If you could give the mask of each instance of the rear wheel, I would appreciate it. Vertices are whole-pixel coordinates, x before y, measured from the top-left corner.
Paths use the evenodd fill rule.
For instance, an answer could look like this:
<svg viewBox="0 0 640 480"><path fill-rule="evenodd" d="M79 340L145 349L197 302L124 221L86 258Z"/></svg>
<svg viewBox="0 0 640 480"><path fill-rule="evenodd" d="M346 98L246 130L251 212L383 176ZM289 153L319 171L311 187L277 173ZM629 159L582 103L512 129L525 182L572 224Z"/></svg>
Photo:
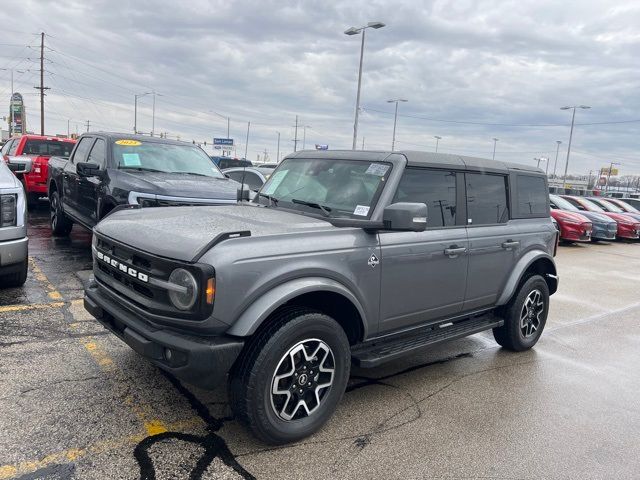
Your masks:
<svg viewBox="0 0 640 480"><path fill-rule="evenodd" d="M549 307L549 291L547 283L541 275L533 275L525 280L514 297L504 309L504 325L493 329L494 339L504 348L515 351L522 351L533 347L539 339L545 326Z"/></svg>
<svg viewBox="0 0 640 480"><path fill-rule="evenodd" d="M68 236L72 228L73 224L72 222L63 212L59 195L57 191L55 191L50 194L50 223L53 236Z"/></svg>
<svg viewBox="0 0 640 480"><path fill-rule="evenodd" d="M259 438L269 443L279 444L297 441L319 430L332 415L344 393L349 376L350 366L350 350L347 337L340 325L327 315L309 310L292 309L279 315L275 322L252 338L230 374L229 386L230 404L239 420L248 425Z"/></svg>
<svg viewBox="0 0 640 480"><path fill-rule="evenodd" d="M0 277L0 286L5 287L19 287L23 285L26 281L28 272L28 260L26 257L23 262L21 262L19 266L19 270L10 274Z"/></svg>

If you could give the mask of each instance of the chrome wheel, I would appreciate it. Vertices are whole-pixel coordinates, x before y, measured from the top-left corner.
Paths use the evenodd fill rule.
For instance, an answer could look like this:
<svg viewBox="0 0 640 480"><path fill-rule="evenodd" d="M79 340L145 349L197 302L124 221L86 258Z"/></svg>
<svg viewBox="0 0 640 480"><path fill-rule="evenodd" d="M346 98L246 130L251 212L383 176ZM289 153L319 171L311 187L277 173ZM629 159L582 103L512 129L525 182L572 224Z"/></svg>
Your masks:
<svg viewBox="0 0 640 480"><path fill-rule="evenodd" d="M53 194L50 200L50 207L51 225L54 230L56 229L58 221L58 195Z"/></svg>
<svg viewBox="0 0 640 480"><path fill-rule="evenodd" d="M327 395L333 382L335 369L335 359L331 349L324 341L317 339L306 339L293 346L281 359L272 377L271 398L271 405L277 416L287 421L300 419L312 415L320 406Z"/></svg>
<svg viewBox="0 0 640 480"><path fill-rule="evenodd" d="M543 315L545 308L542 292L537 289L531 291L524 301L520 316L520 328L523 336L526 338L533 336L540 327L542 320L541 316Z"/></svg>

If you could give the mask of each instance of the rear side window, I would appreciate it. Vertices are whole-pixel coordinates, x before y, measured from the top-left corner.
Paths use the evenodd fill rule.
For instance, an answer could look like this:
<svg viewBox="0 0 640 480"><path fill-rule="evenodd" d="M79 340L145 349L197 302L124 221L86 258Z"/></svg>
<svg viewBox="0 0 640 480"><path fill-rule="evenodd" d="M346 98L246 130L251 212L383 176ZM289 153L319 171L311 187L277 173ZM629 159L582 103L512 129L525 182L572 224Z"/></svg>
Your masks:
<svg viewBox="0 0 640 480"><path fill-rule="evenodd" d="M85 162L90 148L94 138L88 137L83 137L79 142L72 159L73 163L80 163Z"/></svg>
<svg viewBox="0 0 640 480"><path fill-rule="evenodd" d="M428 209L427 222L427 227L435 228L456 225L456 172L408 168L404 172L398 187L393 202L404 202L425 203Z"/></svg>
<svg viewBox="0 0 640 480"><path fill-rule="evenodd" d="M533 216L547 216L547 206L549 202L549 198L543 177L521 175L517 175L517 205L516 207L518 216L530 217Z"/></svg>
<svg viewBox="0 0 640 480"><path fill-rule="evenodd" d="M13 140L13 142L9 149L8 155L12 156L16 154L15 153L17 149L18 144L20 143L19 140L15 139L17 140Z"/></svg>
<svg viewBox="0 0 640 480"><path fill-rule="evenodd" d="M28 139L26 142L22 153L25 155L54 156L69 157L74 145L74 143L55 140L37 139Z"/></svg>
<svg viewBox="0 0 640 480"><path fill-rule="evenodd" d="M509 218L509 212L507 198L507 177L499 175L467 173L465 174L467 201L467 225L481 225L502 223L506 223Z"/></svg>

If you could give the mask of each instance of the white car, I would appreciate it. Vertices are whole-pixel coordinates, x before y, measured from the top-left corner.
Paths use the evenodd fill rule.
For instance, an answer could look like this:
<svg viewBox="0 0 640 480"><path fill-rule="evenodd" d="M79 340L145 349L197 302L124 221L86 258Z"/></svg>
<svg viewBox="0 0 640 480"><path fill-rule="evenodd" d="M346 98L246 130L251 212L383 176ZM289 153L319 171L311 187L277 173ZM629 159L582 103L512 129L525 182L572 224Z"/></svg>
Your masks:
<svg viewBox="0 0 640 480"><path fill-rule="evenodd" d="M0 159L0 288L23 286L27 278L28 260L27 213L25 195L23 186L16 176L31 171L31 158L9 157L8 163Z"/></svg>

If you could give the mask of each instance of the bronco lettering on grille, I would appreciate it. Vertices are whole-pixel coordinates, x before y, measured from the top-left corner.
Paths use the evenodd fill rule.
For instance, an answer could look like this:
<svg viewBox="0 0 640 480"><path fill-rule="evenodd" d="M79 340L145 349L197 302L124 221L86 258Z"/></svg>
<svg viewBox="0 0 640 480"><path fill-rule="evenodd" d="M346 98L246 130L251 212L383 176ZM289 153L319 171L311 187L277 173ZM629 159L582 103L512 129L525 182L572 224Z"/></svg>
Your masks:
<svg viewBox="0 0 640 480"><path fill-rule="evenodd" d="M117 269L122 272L143 282L148 282L149 279L147 275L115 259L110 257L102 252L96 250L96 257L101 261Z"/></svg>

